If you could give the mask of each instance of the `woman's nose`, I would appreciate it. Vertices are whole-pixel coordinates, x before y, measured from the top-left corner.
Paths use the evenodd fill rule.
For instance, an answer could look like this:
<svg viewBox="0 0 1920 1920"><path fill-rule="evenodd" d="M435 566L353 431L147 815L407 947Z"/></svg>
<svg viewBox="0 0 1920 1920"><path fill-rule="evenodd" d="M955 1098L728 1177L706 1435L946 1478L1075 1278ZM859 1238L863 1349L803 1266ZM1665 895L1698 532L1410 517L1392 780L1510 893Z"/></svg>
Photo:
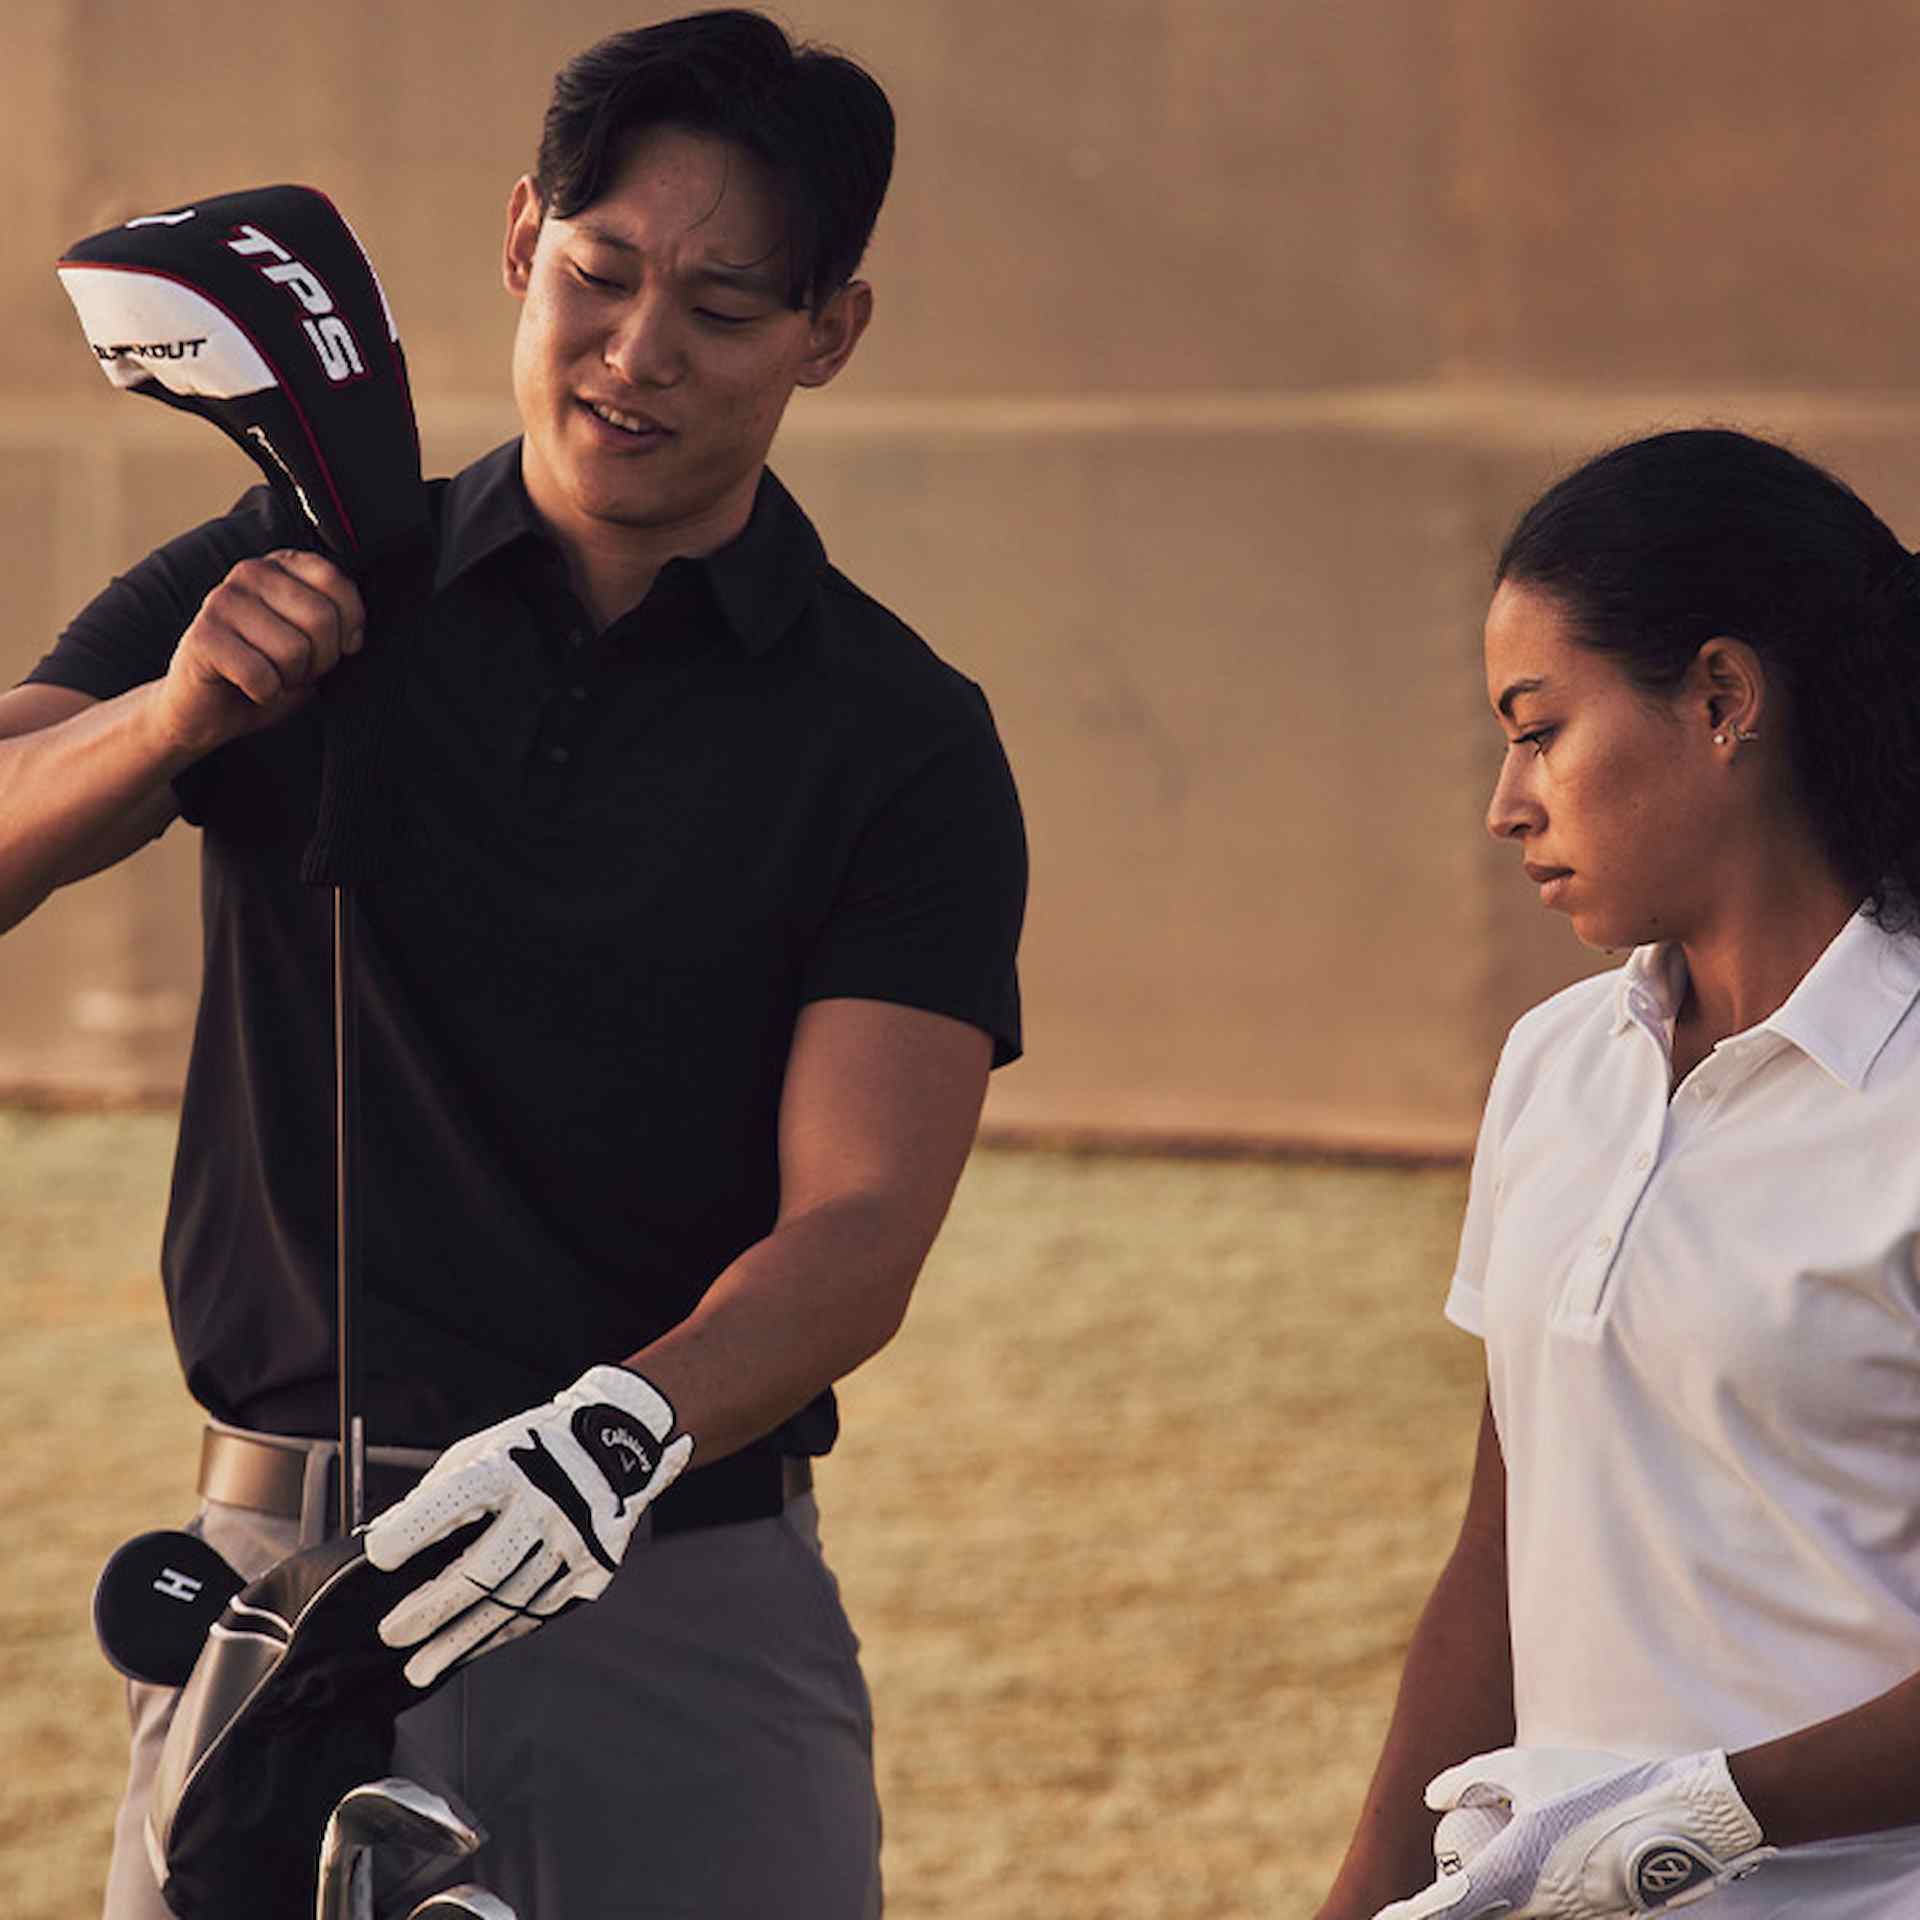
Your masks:
<svg viewBox="0 0 1920 1920"><path fill-rule="evenodd" d="M1496 839L1513 838L1537 826L1541 815L1538 805L1527 789L1524 758L1521 752L1509 751L1495 783L1485 815L1487 831Z"/></svg>

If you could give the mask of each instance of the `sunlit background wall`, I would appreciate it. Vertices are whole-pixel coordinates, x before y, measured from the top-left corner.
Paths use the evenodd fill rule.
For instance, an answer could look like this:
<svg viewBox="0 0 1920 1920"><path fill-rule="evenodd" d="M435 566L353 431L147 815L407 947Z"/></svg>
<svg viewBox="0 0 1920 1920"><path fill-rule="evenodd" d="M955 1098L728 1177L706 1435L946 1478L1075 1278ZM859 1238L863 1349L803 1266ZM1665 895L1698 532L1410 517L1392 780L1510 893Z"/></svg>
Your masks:
<svg viewBox="0 0 1920 1920"><path fill-rule="evenodd" d="M1553 472L1622 434L1709 417L1783 434L1842 470L1910 537L1920 526L1920 7L1907 0L1810 7L1749 0L1510 0L813 0L781 17L869 63L900 113L899 171L869 262L879 318L846 378L797 402L774 455L841 565L989 689L1026 798L1035 859L1025 964L1031 1057L996 1084L989 1119L1001 1129L1454 1151L1466 1146L1501 1032L1523 1005L1592 964L1480 827L1498 743L1479 680L1478 633L1492 551L1515 512ZM381 267L410 354L430 466L442 471L514 431L506 374L513 311L496 272L504 197L530 156L550 72L584 42L659 14L567 0L284 8L201 0L186 14L112 0L12 0L0 16L1 137L12 218L0 276L0 676L18 677L107 576L249 485L252 470L203 425L109 395L51 273L62 243L127 215L274 178L324 186ZM60 898L0 944L0 1091L164 1097L178 1082L197 984L193 834L183 827L123 869Z"/></svg>

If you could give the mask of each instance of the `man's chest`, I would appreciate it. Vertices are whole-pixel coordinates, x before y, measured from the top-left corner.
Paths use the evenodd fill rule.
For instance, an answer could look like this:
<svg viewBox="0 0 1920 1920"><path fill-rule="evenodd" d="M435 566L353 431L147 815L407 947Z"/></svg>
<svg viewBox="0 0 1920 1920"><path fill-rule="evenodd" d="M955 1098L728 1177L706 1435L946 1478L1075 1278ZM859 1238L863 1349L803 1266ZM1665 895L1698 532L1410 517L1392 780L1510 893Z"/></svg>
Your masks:
<svg viewBox="0 0 1920 1920"><path fill-rule="evenodd" d="M497 894L576 924L685 913L707 924L753 924L823 909L862 804L856 759L816 706L816 690L783 666L674 630L647 647L614 648L575 629L535 629L520 621L495 631L466 631L443 615L414 660L393 737L401 842L424 882L463 908Z"/></svg>

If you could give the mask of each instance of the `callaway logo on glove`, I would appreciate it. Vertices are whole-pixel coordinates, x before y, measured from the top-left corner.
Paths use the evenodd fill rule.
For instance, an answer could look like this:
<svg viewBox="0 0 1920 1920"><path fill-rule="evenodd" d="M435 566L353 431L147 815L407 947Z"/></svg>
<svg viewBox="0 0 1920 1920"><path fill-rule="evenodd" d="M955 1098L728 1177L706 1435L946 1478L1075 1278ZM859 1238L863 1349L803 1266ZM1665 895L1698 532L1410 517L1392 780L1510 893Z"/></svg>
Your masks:
<svg viewBox="0 0 1920 1920"><path fill-rule="evenodd" d="M1722 1750L1638 1764L1618 1755L1568 1750L1510 1748L1477 1757L1438 1775L1427 1787L1426 1803L1443 1816L1434 1838L1440 1877L1422 1892L1381 1910L1374 1920L1495 1920L1615 1920L1687 1904L1753 1871L1773 1856L1731 1776Z"/></svg>
<svg viewBox="0 0 1920 1920"><path fill-rule="evenodd" d="M391 1647L419 1646L404 1668L409 1682L424 1689L453 1664L528 1634L574 1602L597 1598L607 1587L647 1506L678 1477L694 1450L691 1435L672 1438L677 1416L666 1398L639 1374L621 1366L594 1366L554 1401L458 1442L438 1459L411 1495L375 1520L364 1533L367 1558L384 1572L396 1569L425 1547L473 1521L492 1522L467 1551L380 1620L379 1635Z"/></svg>

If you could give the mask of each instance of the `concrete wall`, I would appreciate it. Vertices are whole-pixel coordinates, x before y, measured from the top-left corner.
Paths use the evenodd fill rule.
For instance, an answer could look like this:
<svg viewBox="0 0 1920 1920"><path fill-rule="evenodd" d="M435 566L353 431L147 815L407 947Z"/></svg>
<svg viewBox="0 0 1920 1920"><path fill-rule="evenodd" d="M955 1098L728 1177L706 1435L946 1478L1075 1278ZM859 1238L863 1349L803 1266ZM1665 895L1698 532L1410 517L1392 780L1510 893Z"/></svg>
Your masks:
<svg viewBox="0 0 1920 1920"><path fill-rule="evenodd" d="M989 688L1022 781L1036 856L1027 977L1031 1058L997 1081L990 1115L1001 1127L1445 1149L1466 1145L1500 1034L1520 1008L1592 964L1479 828L1498 745L1479 684L1478 631L1491 552L1512 516L1554 471L1624 433L1710 416L1784 434L1840 467L1910 537L1920 529L1920 379L1910 326L1920 282L1920 14L1895 0L1813 10L1706 0L1351 0L808 0L789 22L859 53L889 86L902 121L899 172L870 263L880 318L845 380L796 404L775 456L841 563ZM12 348L0 370L0 675L23 671L95 584L252 477L203 426L107 395L49 270L62 242L139 210L277 177L332 191L379 262L410 350L431 464L442 468L513 430L504 377L512 314L494 273L503 195L529 154L551 69L579 44L641 16L580 0L287 12L202 0L192 35L153 33L125 0L16 0L0 21L1 147L18 190L0 302ZM62 896L0 944L0 1086L134 1094L175 1084L194 992L193 846L184 828L123 869Z"/></svg>

